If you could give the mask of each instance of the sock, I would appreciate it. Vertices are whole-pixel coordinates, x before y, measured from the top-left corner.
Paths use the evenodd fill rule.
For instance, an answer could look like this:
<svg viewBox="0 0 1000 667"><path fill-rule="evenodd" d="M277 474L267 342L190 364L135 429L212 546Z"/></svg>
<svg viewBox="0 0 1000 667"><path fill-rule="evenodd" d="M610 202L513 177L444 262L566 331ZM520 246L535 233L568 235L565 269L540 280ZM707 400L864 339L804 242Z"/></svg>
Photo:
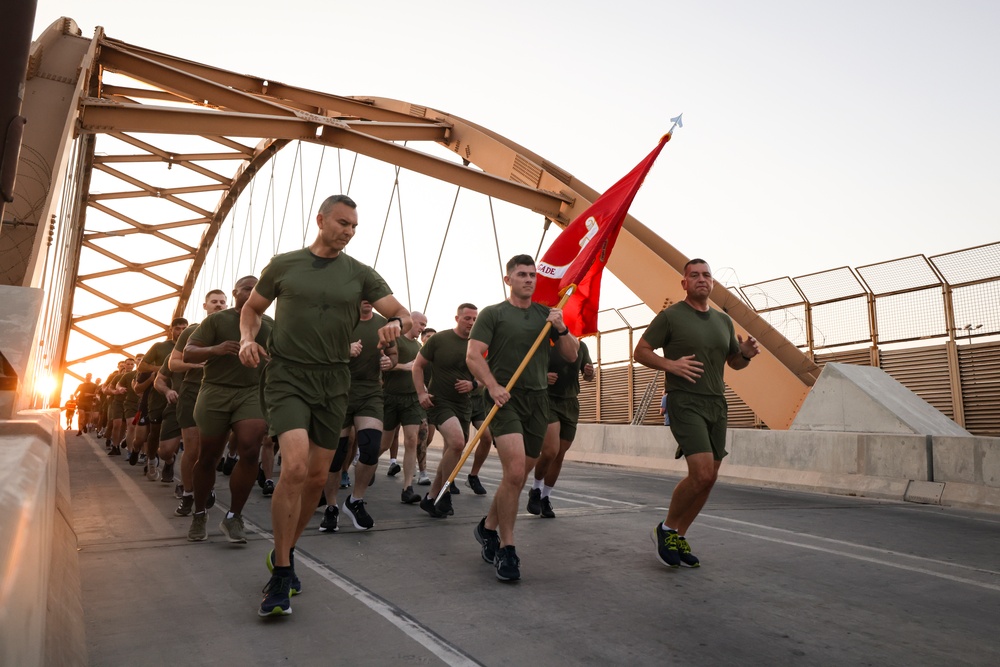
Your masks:
<svg viewBox="0 0 1000 667"><path fill-rule="evenodd" d="M353 494L354 493L350 494L348 499L348 503L352 503L356 502L356 499L354 498Z"/></svg>
<svg viewBox="0 0 1000 667"><path fill-rule="evenodd" d="M397 464L397 459L395 458L390 458L390 464Z"/></svg>
<svg viewBox="0 0 1000 667"><path fill-rule="evenodd" d="M186 497L193 497L193 491L184 491L182 495Z"/></svg>
<svg viewBox="0 0 1000 667"><path fill-rule="evenodd" d="M235 515L232 511L228 511L226 515L226 519L231 519L235 517Z"/></svg>
<svg viewBox="0 0 1000 667"><path fill-rule="evenodd" d="M275 566L273 569L273 576L286 577L293 575L293 568L290 566Z"/></svg>
<svg viewBox="0 0 1000 667"><path fill-rule="evenodd" d="M541 497L544 498L549 497L551 492L553 488L552 486L548 486L543 484L541 488Z"/></svg>
<svg viewBox="0 0 1000 667"><path fill-rule="evenodd" d="M544 483L544 481L540 479L535 479L533 482L532 490L541 489Z"/></svg>
<svg viewBox="0 0 1000 667"><path fill-rule="evenodd" d="M677 532L676 530L670 527L666 524L666 520L664 520L662 524L662 526L666 531L671 532Z"/></svg>

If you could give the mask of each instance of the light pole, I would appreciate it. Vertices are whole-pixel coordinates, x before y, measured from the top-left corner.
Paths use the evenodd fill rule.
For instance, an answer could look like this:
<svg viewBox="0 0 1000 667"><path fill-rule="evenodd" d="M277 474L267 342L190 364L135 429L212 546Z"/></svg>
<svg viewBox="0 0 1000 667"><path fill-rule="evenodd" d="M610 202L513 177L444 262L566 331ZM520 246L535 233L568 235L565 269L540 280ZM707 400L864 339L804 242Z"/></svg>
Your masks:
<svg viewBox="0 0 1000 667"><path fill-rule="evenodd" d="M977 330L983 327L982 323L974 325L970 323L965 325L962 329L966 334L967 338L967 344L971 344L971 340L972 332Z"/></svg>

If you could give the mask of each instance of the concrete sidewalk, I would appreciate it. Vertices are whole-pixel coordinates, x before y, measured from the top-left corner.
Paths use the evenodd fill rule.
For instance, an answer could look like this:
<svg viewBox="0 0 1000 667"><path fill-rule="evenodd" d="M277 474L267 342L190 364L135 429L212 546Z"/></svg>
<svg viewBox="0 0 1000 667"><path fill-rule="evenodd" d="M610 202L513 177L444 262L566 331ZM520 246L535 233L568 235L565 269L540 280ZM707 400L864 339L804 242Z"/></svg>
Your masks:
<svg viewBox="0 0 1000 667"><path fill-rule="evenodd" d="M208 543L187 543L188 518L174 518L173 485L150 482L120 458L109 458L96 440L67 436L91 665L339 664L568 665L580 664L681 665L786 664L819 665L979 665L1000 663L994 620L1000 616L1000 516L911 504L719 485L688 537L704 564L697 570L664 568L655 558L649 530L662 516L676 477L569 463L553 496L556 520L519 515L516 540L524 578L517 584L501 584L481 558L472 533L499 481L499 462L491 458L481 476L490 495L476 498L464 484L452 518L432 519L416 507L399 503L400 481L386 476L384 462L366 499L376 527L364 533L348 525L335 534L318 533L319 511L298 546L297 567L305 592L293 599L293 616L262 620L255 614L268 574L263 561L269 548L270 502L254 490L244 516L254 531L248 546L228 545L217 528L228 500L228 478L218 477L219 506L210 513ZM429 465L434 469L439 450L431 449Z"/></svg>

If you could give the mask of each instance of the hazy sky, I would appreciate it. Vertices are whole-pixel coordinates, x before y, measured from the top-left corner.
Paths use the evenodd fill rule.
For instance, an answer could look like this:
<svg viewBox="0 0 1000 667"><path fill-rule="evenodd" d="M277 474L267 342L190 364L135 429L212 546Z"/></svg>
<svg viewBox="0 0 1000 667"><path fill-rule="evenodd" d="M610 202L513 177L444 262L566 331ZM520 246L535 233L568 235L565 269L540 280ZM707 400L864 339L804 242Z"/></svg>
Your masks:
<svg viewBox="0 0 1000 667"><path fill-rule="evenodd" d="M513 0L498 5L470 1L278 3L257 1L144 3L104 0L39 0L35 34L61 15L75 19L87 36L100 24L110 37L236 71L339 94L391 97L441 109L480 124L533 150L602 192L653 148L672 116L684 112L685 125L661 156L631 208L633 214L688 256L705 256L719 275L729 267L742 284L923 253L929 255L1000 240L1000 159L1000 76L1000 3L988 1L723 1L691 2L622 0L618 2ZM369 205L380 225L388 198Z"/></svg>

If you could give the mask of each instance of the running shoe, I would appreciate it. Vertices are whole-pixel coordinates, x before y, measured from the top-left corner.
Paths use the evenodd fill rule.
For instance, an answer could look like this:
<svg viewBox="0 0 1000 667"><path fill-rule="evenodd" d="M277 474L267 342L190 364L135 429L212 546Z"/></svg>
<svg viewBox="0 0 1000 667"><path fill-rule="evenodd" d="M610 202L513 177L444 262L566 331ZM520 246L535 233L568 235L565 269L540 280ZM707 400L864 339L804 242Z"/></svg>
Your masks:
<svg viewBox="0 0 1000 667"><path fill-rule="evenodd" d="M658 523L652 533L652 538L657 548L657 557L661 563L675 569L680 566L679 545L679 538L676 531L664 529L662 523Z"/></svg>
<svg viewBox="0 0 1000 667"><path fill-rule="evenodd" d="M207 510L199 513L195 513L192 517L192 522L187 537L188 541L194 542L207 540Z"/></svg>
<svg viewBox="0 0 1000 667"><path fill-rule="evenodd" d="M678 556L681 563L682 564L688 567L695 568L700 567L700 562L698 558L691 553L691 548L685 537L678 536Z"/></svg>
<svg viewBox="0 0 1000 667"><path fill-rule="evenodd" d="M270 497L274 494L275 484L271 479L266 479L262 491L262 495L265 497Z"/></svg>
<svg viewBox="0 0 1000 667"><path fill-rule="evenodd" d="M238 457L226 457L224 462L222 471L224 475L229 476L231 475L238 461Z"/></svg>
<svg viewBox="0 0 1000 667"><path fill-rule="evenodd" d="M328 505L324 513L324 517L319 527L319 532L337 532L338 530L339 511L336 505Z"/></svg>
<svg viewBox="0 0 1000 667"><path fill-rule="evenodd" d="M164 463L162 469L160 476L160 481L163 483L174 483L174 463L172 462L170 463Z"/></svg>
<svg viewBox="0 0 1000 667"><path fill-rule="evenodd" d="M533 515L540 515L541 511L541 490L533 488L529 491L527 504L526 507L527 512Z"/></svg>
<svg viewBox="0 0 1000 667"><path fill-rule="evenodd" d="M555 514L550 501L550 497L546 496L546 497L541 498L541 504L540 515L544 518L555 518Z"/></svg>
<svg viewBox="0 0 1000 667"><path fill-rule="evenodd" d="M344 513L350 518L356 529L361 530L366 530L370 529L374 526L374 522L372 518L365 509L365 502L362 498L351 502L349 498L344 500L343 509Z"/></svg>
<svg viewBox="0 0 1000 667"><path fill-rule="evenodd" d="M194 499L193 495L186 496L182 495L180 499L180 503L174 512L175 516L184 517L191 515L194 504Z"/></svg>
<svg viewBox="0 0 1000 667"><path fill-rule="evenodd" d="M514 545L508 545L497 550L494 563L497 579L501 581L516 581L520 579L520 572L519 568L520 560L516 553Z"/></svg>
<svg viewBox="0 0 1000 667"><path fill-rule="evenodd" d="M427 486L431 485L431 481L426 472L427 471L418 471L418 477L417 484L423 486Z"/></svg>
<svg viewBox="0 0 1000 667"><path fill-rule="evenodd" d="M419 503L421 499L420 495L414 492L412 486L409 486L401 492L401 503L408 504Z"/></svg>
<svg viewBox="0 0 1000 667"><path fill-rule="evenodd" d="M485 522L486 516L477 525L474 530L474 535L478 543L482 546L481 555L483 560L488 563L494 564L496 554L499 549L499 535L497 531L489 529L485 527Z"/></svg>
<svg viewBox="0 0 1000 667"><path fill-rule="evenodd" d="M387 476L393 477L401 471L401 466L396 462L391 462L387 471Z"/></svg>
<svg viewBox="0 0 1000 667"><path fill-rule="evenodd" d="M273 574L263 590L264 596L257 614L262 617L290 615L292 611L290 603L292 577Z"/></svg>
<svg viewBox="0 0 1000 667"><path fill-rule="evenodd" d="M182 483L175 484L174 495L176 499L180 499L183 497L184 487Z"/></svg>
<svg viewBox="0 0 1000 667"><path fill-rule="evenodd" d="M290 593L291 596L296 596L302 592L302 587L301 582L295 573L294 568L294 557L293 553L290 557L291 576ZM267 553L265 562L269 572L273 573L275 568L274 563L274 550L272 549Z"/></svg>
<svg viewBox="0 0 1000 667"><path fill-rule="evenodd" d="M206 502L206 510L211 508L215 505L216 499L216 495L213 489L210 493L208 498Z"/></svg>
<svg viewBox="0 0 1000 667"><path fill-rule="evenodd" d="M128 462L130 466L134 466L138 463L139 457L139 451L131 451L128 458ZM120 449L120 445L112 450Z"/></svg>
<svg viewBox="0 0 1000 667"><path fill-rule="evenodd" d="M259 487L262 489L265 487L266 477L263 470L259 464L258 468L257 479L256 481Z"/></svg>
<svg viewBox="0 0 1000 667"><path fill-rule="evenodd" d="M242 544L246 544L247 540L245 530L245 526L241 516L235 515L230 518L223 518L219 525L220 529L230 543Z"/></svg>
<svg viewBox="0 0 1000 667"><path fill-rule="evenodd" d="M453 480L449 485L449 493L452 494L456 495L460 494L460 490Z"/></svg>
<svg viewBox="0 0 1000 667"><path fill-rule="evenodd" d="M345 471L343 471L341 476L340 487L342 489L351 488L351 480L349 474Z"/></svg>
<svg viewBox="0 0 1000 667"><path fill-rule="evenodd" d="M427 512L432 518L445 518L448 516L446 512L442 511L443 499L440 503L435 503L433 498L431 498L429 494L425 494L425 496L421 499L419 504L420 508Z"/></svg>
<svg viewBox="0 0 1000 667"><path fill-rule="evenodd" d="M119 447L115 446L113 446L108 453L107 456L121 456L121 451Z"/></svg>
<svg viewBox="0 0 1000 667"><path fill-rule="evenodd" d="M473 491L477 495L486 495L487 492L477 475L473 475L469 474L467 480L467 484Z"/></svg>
<svg viewBox="0 0 1000 667"><path fill-rule="evenodd" d="M437 503L437 507L438 511L443 513L447 516L454 516L454 510L452 504L451 492L447 492Z"/></svg>

